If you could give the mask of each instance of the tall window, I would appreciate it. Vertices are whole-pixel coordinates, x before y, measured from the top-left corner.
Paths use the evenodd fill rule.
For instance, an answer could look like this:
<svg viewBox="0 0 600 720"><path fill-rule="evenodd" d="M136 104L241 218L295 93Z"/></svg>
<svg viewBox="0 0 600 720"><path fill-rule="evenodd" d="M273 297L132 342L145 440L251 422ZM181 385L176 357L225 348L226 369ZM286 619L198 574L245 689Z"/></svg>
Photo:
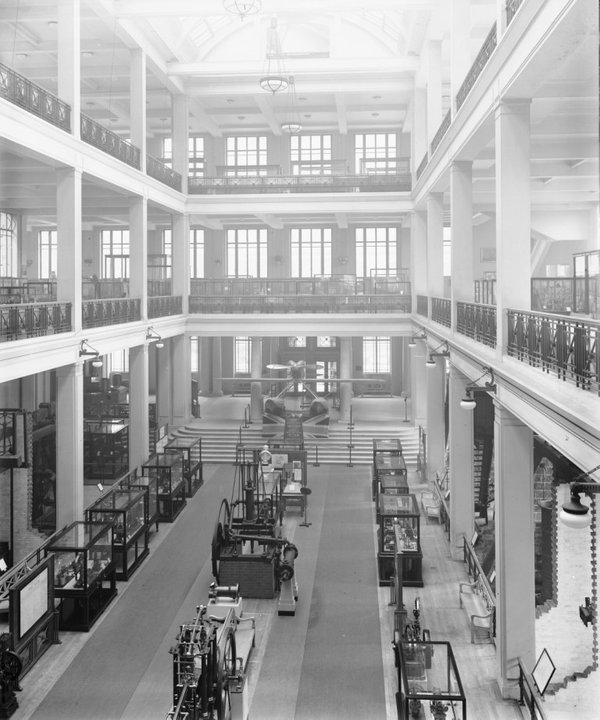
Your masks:
<svg viewBox="0 0 600 720"><path fill-rule="evenodd" d="M226 138L226 175L238 177L263 176L267 175L267 136L231 136ZM265 166L263 169L259 166Z"/></svg>
<svg viewBox="0 0 600 720"><path fill-rule="evenodd" d="M378 337L372 336L363 338L363 373L389 373L391 370L391 344L390 337Z"/></svg>
<svg viewBox="0 0 600 720"><path fill-rule="evenodd" d="M190 229L190 278L203 278L205 273L204 268L204 229Z"/></svg>
<svg viewBox="0 0 600 720"><path fill-rule="evenodd" d="M102 230L101 236L102 277L113 279L127 279L129 276L129 256L130 252L129 235L129 230Z"/></svg>
<svg viewBox="0 0 600 720"><path fill-rule="evenodd" d="M234 337L234 374L250 373L251 347L251 337Z"/></svg>
<svg viewBox="0 0 600 720"><path fill-rule="evenodd" d="M0 276L5 277L15 277L19 275L18 266L17 222L15 216L9 213L4 212L0 212Z"/></svg>
<svg viewBox="0 0 600 720"><path fill-rule="evenodd" d="M172 137L165 137L162 141L162 154L161 159L164 164L169 167L172 167L172 159L173 155L172 142Z"/></svg>
<svg viewBox="0 0 600 720"><path fill-rule="evenodd" d="M38 265L40 278L50 278L54 272L55 276L57 272L57 230L40 230L38 236Z"/></svg>
<svg viewBox="0 0 600 720"><path fill-rule="evenodd" d="M377 275L384 276L397 276L397 235L395 227L381 227L379 228L357 228L355 232L356 250L356 277L369 277Z"/></svg>
<svg viewBox="0 0 600 720"><path fill-rule="evenodd" d="M332 173L331 154L331 135L292 135L290 139L290 155L292 175L328 175Z"/></svg>
<svg viewBox="0 0 600 720"><path fill-rule="evenodd" d="M191 373L198 373L200 369L199 338L196 336L192 336L190 339L191 363Z"/></svg>
<svg viewBox="0 0 600 720"><path fill-rule="evenodd" d="M248 229L228 230L228 256L227 277L247 277L258 278L267 276L267 230L263 229Z"/></svg>
<svg viewBox="0 0 600 720"><path fill-rule="evenodd" d="M162 232L162 238L161 247L163 257L162 259L164 270L164 279L172 277L172 229L164 229Z"/></svg>
<svg viewBox="0 0 600 720"><path fill-rule="evenodd" d="M312 277L316 275L331 275L331 243L331 228L293 228L291 232L291 277Z"/></svg>
<svg viewBox="0 0 600 720"><path fill-rule="evenodd" d="M188 175L191 177L203 177L205 173L204 137L198 136L188 137ZM171 136L162 139L162 149L161 160L167 167L172 167L173 161L173 145Z"/></svg>
<svg viewBox="0 0 600 720"><path fill-rule="evenodd" d="M395 133L368 133L366 134L356 134L355 139L355 173L360 174L383 174L397 171L397 137Z"/></svg>
<svg viewBox="0 0 600 720"><path fill-rule="evenodd" d="M113 352L109 356L110 365L109 372L129 372L129 350L122 350Z"/></svg>

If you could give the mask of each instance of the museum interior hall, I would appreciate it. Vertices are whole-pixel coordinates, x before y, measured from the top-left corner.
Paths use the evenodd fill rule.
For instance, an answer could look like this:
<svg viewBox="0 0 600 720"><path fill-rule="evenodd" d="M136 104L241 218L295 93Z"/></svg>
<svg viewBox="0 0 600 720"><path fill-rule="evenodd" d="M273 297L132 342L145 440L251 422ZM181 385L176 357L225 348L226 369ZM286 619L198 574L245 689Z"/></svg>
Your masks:
<svg viewBox="0 0 600 720"><path fill-rule="evenodd" d="M61 720L593 720L600 706L597 495L600 491L600 416L599 9L596 0L3 0L0 4L0 718Z"/></svg>

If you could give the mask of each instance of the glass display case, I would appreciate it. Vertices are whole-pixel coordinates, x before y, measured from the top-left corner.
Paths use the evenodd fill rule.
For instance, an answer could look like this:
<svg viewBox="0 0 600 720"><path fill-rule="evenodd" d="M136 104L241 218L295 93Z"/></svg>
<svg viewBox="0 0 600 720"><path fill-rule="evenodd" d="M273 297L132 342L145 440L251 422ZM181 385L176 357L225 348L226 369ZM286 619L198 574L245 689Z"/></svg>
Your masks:
<svg viewBox="0 0 600 720"><path fill-rule="evenodd" d="M111 524L77 521L68 526L45 546L45 555L54 554L54 586L55 596L60 599L60 629L88 631L117 593L113 549L113 529Z"/></svg>
<svg viewBox="0 0 600 720"><path fill-rule="evenodd" d="M383 487L387 487L389 492L393 492L396 494L408 494L409 490L406 464L403 455L380 454L376 456L373 468L373 498L376 502L378 507L378 497Z"/></svg>
<svg viewBox="0 0 600 720"><path fill-rule="evenodd" d="M415 494L401 495L391 495L381 494L379 498L378 519L379 524L378 533L378 568L380 585L391 585L393 581L396 553L402 552L403 582L404 586L423 587L422 572L422 552L420 542L420 514Z"/></svg>
<svg viewBox="0 0 600 720"><path fill-rule="evenodd" d="M156 484L157 512L157 521L172 522L183 509L186 503L184 474L183 473L183 458L181 453L170 452L153 455L148 461L142 465L142 477L146 477Z"/></svg>
<svg viewBox="0 0 600 720"><path fill-rule="evenodd" d="M149 476L141 476L137 468L126 475L119 483L120 489L134 489L143 490L147 496L148 530L150 532L154 524L157 531L158 529L158 477L156 474Z"/></svg>
<svg viewBox="0 0 600 720"><path fill-rule="evenodd" d="M128 423L120 418L105 418L101 420L84 419L84 477L85 481L110 480L116 480L123 476L128 470L129 459L128 444Z"/></svg>
<svg viewBox="0 0 600 720"><path fill-rule="evenodd" d="M111 523L113 527L114 555L116 570L116 579L121 580L128 580L130 576L149 552L148 541L148 494L144 488L127 488L123 489L113 489L87 510L88 520L92 522Z"/></svg>
<svg viewBox="0 0 600 720"><path fill-rule="evenodd" d="M402 456L402 446L399 438L375 438L372 442L372 458L373 462L372 469L372 499L376 501L377 485L377 460L379 457Z"/></svg>
<svg viewBox="0 0 600 720"><path fill-rule="evenodd" d="M450 643L442 641L396 641L394 645L398 675L398 688L397 701L400 720L466 720L467 716L466 700L459 673Z"/></svg>
<svg viewBox="0 0 600 720"><path fill-rule="evenodd" d="M201 486L203 482L203 477L201 457L201 445L202 441L201 437L190 437L176 436L167 443L164 449L165 452L181 452L183 457L183 471L186 482L186 497L192 497Z"/></svg>

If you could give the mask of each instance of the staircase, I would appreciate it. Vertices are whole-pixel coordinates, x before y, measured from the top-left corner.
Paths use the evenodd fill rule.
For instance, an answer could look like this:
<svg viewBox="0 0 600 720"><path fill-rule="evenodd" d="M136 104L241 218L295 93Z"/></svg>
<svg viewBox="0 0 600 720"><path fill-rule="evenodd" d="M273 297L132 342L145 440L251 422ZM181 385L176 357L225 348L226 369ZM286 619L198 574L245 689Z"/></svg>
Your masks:
<svg viewBox="0 0 600 720"><path fill-rule="evenodd" d="M202 436L202 463L234 464L235 458L235 449L240 440L243 444L261 446L268 441L262 436L262 424L253 424L246 428L232 424L228 426L218 427L199 423L182 426L173 431L171 435ZM372 439L399 438L402 444L404 457L408 467L415 467L418 450L418 430L407 424L393 428L386 422L381 429L372 425L364 428L354 428L352 435L352 464L368 465L372 464ZM329 436L325 438L305 438L304 446L307 451L309 464L316 462L316 450L318 446L318 459L320 464L348 464L350 457L349 451L350 433L346 425L332 424L329 429Z"/></svg>

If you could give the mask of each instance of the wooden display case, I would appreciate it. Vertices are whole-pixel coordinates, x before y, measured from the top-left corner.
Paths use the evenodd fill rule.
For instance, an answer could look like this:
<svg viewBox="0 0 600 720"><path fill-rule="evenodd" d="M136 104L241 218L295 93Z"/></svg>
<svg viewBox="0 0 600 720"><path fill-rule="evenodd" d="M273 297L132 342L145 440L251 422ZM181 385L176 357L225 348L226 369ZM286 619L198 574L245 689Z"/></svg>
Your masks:
<svg viewBox="0 0 600 720"><path fill-rule="evenodd" d="M409 490L406 464L403 456L399 455L381 454L376 456L373 471L373 498L379 506L378 499L380 492L385 492L384 488L388 488L388 492L398 494L408 494Z"/></svg>
<svg viewBox="0 0 600 720"><path fill-rule="evenodd" d="M119 483L120 489L141 489L146 493L147 499L148 525L148 530L150 533L153 523L158 531L158 477L156 474L149 476L141 476L137 468L126 475Z"/></svg>
<svg viewBox="0 0 600 720"><path fill-rule="evenodd" d="M142 477L147 477L156 487L157 511L157 521L162 522L172 522L183 509L186 503L185 482L183 471L183 459L181 453L162 453L152 456L142 467Z"/></svg>
<svg viewBox="0 0 600 720"><path fill-rule="evenodd" d="M88 631L117 593L113 549L113 529L111 524L77 521L68 526L44 547L45 555L54 554L54 592L56 597L60 599L60 628L67 630Z"/></svg>
<svg viewBox="0 0 600 720"><path fill-rule="evenodd" d="M100 420L84 419L84 481L115 481L124 475L128 470L129 459L128 442L128 424L120 418L107 418Z"/></svg>
<svg viewBox="0 0 600 720"><path fill-rule="evenodd" d="M377 486L377 461L379 457L402 456L402 446L399 438L375 438L372 442L372 499L376 502Z"/></svg>
<svg viewBox="0 0 600 720"><path fill-rule="evenodd" d="M398 673L398 687L397 700L399 720L409 720L416 718L423 720L466 720L467 716L466 700L460 676L450 643L442 641L400 641L394 643L394 648Z"/></svg>
<svg viewBox="0 0 600 720"><path fill-rule="evenodd" d="M417 501L414 494L404 495L390 495L380 494L379 499L378 560L379 585L391 585L393 581L396 553L402 552L403 582L404 586L423 587L422 570L422 552L420 542L420 515Z"/></svg>
<svg viewBox="0 0 600 720"><path fill-rule="evenodd" d="M98 500L87 512L89 521L113 524L114 555L116 570L116 579L121 580L127 580L149 552L148 509L148 492L143 488L113 489L106 495Z"/></svg>
<svg viewBox="0 0 600 720"><path fill-rule="evenodd" d="M183 459L183 471L186 482L186 497L192 497L203 484L203 471L201 459L201 445L202 441L201 437L187 437L177 436L169 441L164 448L164 452L181 452Z"/></svg>

